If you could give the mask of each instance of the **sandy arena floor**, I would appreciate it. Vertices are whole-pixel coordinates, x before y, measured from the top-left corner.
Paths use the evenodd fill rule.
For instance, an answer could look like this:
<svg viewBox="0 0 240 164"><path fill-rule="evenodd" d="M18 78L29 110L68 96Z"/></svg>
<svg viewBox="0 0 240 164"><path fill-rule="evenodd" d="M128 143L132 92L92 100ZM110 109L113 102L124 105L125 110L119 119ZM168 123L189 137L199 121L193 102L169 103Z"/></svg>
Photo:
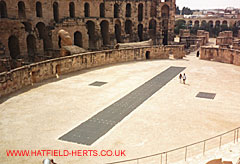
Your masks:
<svg viewBox="0 0 240 164"><path fill-rule="evenodd" d="M57 157L53 157L58 164L90 164L111 162L143 156L165 151L208 138L240 126L240 67L228 64L199 60L194 53L181 60L152 60L146 61L125 63L121 64L96 68L62 76L57 80L49 80L37 85L31 89L11 96L0 104L0 164L30 163L40 164L45 157L7 157L6 150L10 149L15 150L19 149L28 150L73 150L125 150L125 157ZM105 135L98 140L93 145L89 146L58 140L58 138L65 134L100 111L123 97L130 92L166 69L171 66L176 66L187 67L184 71L187 76L187 85L180 84L178 77L175 78L157 92L125 118ZM198 92L204 92L217 93L214 100L198 98L196 96ZM100 87L88 85L96 81L103 81L108 83ZM154 160L146 163L156 163L155 158Z"/></svg>

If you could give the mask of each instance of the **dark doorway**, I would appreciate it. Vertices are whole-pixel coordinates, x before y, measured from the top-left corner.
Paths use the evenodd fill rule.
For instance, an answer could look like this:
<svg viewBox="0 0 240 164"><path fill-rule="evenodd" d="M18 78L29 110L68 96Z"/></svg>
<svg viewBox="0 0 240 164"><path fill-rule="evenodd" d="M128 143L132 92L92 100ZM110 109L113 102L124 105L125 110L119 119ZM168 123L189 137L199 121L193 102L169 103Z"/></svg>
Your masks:
<svg viewBox="0 0 240 164"><path fill-rule="evenodd" d="M88 30L89 42L89 49L96 49L96 43L95 30L95 26L94 22L90 21L87 21L86 25Z"/></svg>
<svg viewBox="0 0 240 164"><path fill-rule="evenodd" d="M25 6L24 2L20 1L18 3L18 15L20 19L25 18L26 18L25 7Z"/></svg>
<svg viewBox="0 0 240 164"><path fill-rule="evenodd" d="M126 17L131 17L131 4L129 2L126 6Z"/></svg>
<svg viewBox="0 0 240 164"><path fill-rule="evenodd" d="M105 7L104 3L101 3L100 6L100 17L105 17Z"/></svg>
<svg viewBox="0 0 240 164"><path fill-rule="evenodd" d="M103 46L104 44L105 46L109 44L109 23L105 20L100 23L101 29L101 34L103 42Z"/></svg>
<svg viewBox="0 0 240 164"><path fill-rule="evenodd" d="M121 43L121 23L118 19L115 23L115 37L117 41L117 43Z"/></svg>
<svg viewBox="0 0 240 164"><path fill-rule="evenodd" d="M62 48L61 42L61 38L62 37L58 36L58 47L61 48Z"/></svg>
<svg viewBox="0 0 240 164"><path fill-rule="evenodd" d="M138 21L142 21L143 19L143 4L141 2L138 6Z"/></svg>
<svg viewBox="0 0 240 164"><path fill-rule="evenodd" d="M147 58L145 59L150 59L150 51L146 51L145 57Z"/></svg>
<svg viewBox="0 0 240 164"><path fill-rule="evenodd" d="M139 41L143 41L143 26L144 25L140 24L138 26L138 33Z"/></svg>
<svg viewBox="0 0 240 164"><path fill-rule="evenodd" d="M17 37L13 35L9 37L8 42L8 46L10 53L10 57L11 55L12 59L17 59L17 58L20 54L19 41Z"/></svg>
<svg viewBox="0 0 240 164"><path fill-rule="evenodd" d="M156 20L152 19L151 21L150 19L149 26L149 34L152 39L155 38L156 34Z"/></svg>
<svg viewBox="0 0 240 164"><path fill-rule="evenodd" d="M36 40L34 36L30 34L29 36L28 34L27 41L27 45L28 55L31 57L33 57L36 51Z"/></svg>
<svg viewBox="0 0 240 164"><path fill-rule="evenodd" d="M118 4L114 4L114 18L119 18L119 5Z"/></svg>
<svg viewBox="0 0 240 164"><path fill-rule="evenodd" d="M85 17L89 17L90 15L90 8L89 3L85 3L84 6L84 11Z"/></svg>
<svg viewBox="0 0 240 164"><path fill-rule="evenodd" d="M40 40L41 39L43 39L43 42L44 50L47 50L52 48L52 43L51 39L48 34L48 30L46 28L44 23L40 22L36 25L36 26L38 30Z"/></svg>
<svg viewBox="0 0 240 164"><path fill-rule="evenodd" d="M36 5L36 16L38 17L42 17L42 6L41 2L37 2Z"/></svg>
<svg viewBox="0 0 240 164"><path fill-rule="evenodd" d="M59 11L58 4L59 3L55 2L53 4L53 14L55 22L57 22L58 24L59 20Z"/></svg>
<svg viewBox="0 0 240 164"><path fill-rule="evenodd" d="M130 20L126 20L125 25L125 30L126 34L132 34L132 21Z"/></svg>
<svg viewBox="0 0 240 164"><path fill-rule="evenodd" d="M0 1L0 18L7 18L7 7L5 2L4 1Z"/></svg>
<svg viewBox="0 0 240 164"><path fill-rule="evenodd" d="M74 34L74 45L76 45L80 47L82 47L82 34L78 31L77 30Z"/></svg>
<svg viewBox="0 0 240 164"><path fill-rule="evenodd" d="M70 2L69 5L69 14L71 18L74 18L75 16L75 6L74 2Z"/></svg>

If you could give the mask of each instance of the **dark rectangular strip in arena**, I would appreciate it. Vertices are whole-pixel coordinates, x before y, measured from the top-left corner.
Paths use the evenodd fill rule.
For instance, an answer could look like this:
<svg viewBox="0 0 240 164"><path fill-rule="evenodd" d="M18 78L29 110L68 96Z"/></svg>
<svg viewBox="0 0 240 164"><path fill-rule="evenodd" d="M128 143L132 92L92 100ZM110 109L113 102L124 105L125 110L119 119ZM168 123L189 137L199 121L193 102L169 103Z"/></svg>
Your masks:
<svg viewBox="0 0 240 164"><path fill-rule="evenodd" d="M97 140L105 134L118 123L134 110L155 93L186 68L184 67L170 67L162 72L128 94L122 98L106 108L95 115L91 118L81 124L66 134L59 138L61 140L78 143L78 144L91 145Z"/></svg>

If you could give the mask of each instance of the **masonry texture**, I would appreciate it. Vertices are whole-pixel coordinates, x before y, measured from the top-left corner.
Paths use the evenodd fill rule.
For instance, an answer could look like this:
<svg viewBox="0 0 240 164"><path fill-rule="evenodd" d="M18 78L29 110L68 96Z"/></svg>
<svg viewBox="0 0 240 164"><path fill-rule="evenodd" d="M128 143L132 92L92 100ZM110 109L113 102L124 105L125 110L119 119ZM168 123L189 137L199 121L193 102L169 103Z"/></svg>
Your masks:
<svg viewBox="0 0 240 164"><path fill-rule="evenodd" d="M112 48L116 43L141 41L145 40L152 39L154 44L166 45L171 43L174 38L174 27L175 5L175 0L166 0L163 2L155 0L115 1L110 0L104 1L92 1L56 0L52 1L44 0L24 0L20 1L14 0L0 0L0 11L0 58L4 58L3 63L8 66L8 61L13 62L12 67L53 58L61 46L58 31L62 29L68 31L72 39L73 44L88 50L99 50Z"/></svg>
<svg viewBox="0 0 240 164"><path fill-rule="evenodd" d="M173 55L174 58L179 59L185 56L184 46L178 46L170 45L168 46L157 46L131 49L110 50L91 52L68 56L55 59L48 60L17 68L8 72L0 73L0 97L7 94L12 93L26 86L51 78L64 74L85 69L108 64L112 64L121 62L134 61L149 59L168 59L169 55Z"/></svg>

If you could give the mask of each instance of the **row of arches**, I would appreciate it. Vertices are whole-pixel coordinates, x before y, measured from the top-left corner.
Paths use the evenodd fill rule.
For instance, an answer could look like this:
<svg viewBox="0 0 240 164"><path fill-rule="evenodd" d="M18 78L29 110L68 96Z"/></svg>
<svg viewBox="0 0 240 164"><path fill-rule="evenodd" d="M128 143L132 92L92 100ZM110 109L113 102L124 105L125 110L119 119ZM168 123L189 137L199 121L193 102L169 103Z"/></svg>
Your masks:
<svg viewBox="0 0 240 164"><path fill-rule="evenodd" d="M215 20L217 21L210 20L207 22L206 20L202 20L202 21L197 20L193 21L191 20L187 22L187 25L191 26L195 26L198 27L204 25L208 25L208 26L213 28L214 27L220 27L222 25L229 26L229 22L226 20L221 21L219 20ZM235 21L233 25L234 26L238 26L236 27L240 26L240 21ZM185 22L186 24L186 21Z"/></svg>
<svg viewBox="0 0 240 164"><path fill-rule="evenodd" d="M18 4L18 17L21 18L26 18L25 4L23 1L19 1ZM4 1L0 1L0 18L5 18L8 16L7 11L7 6L5 2ZM52 6L53 10L53 16L55 21L58 22L59 22L59 6L58 2L54 2ZM37 1L35 5L36 15L36 17L43 17L43 13L42 4L41 2ZM157 7L158 3L157 0L154 0L151 4L150 16L153 17L157 17ZM138 21L142 21L143 19L144 6L141 2L139 5L138 3ZM69 5L69 17L74 18L75 16L75 4L74 2L70 2ZM86 17L90 17L90 4L86 2L84 5L84 16ZM119 4L115 3L114 6L114 18L119 18L120 14L120 8ZM126 6L126 11L125 15L127 18L132 16L132 7L130 3L127 3ZM104 3L100 3L99 8L100 17L105 17L105 5ZM165 4L162 8L162 13L165 13L167 14L161 14L163 15L161 16L169 15L169 7L166 5ZM166 13L164 9L168 8L168 12Z"/></svg>

